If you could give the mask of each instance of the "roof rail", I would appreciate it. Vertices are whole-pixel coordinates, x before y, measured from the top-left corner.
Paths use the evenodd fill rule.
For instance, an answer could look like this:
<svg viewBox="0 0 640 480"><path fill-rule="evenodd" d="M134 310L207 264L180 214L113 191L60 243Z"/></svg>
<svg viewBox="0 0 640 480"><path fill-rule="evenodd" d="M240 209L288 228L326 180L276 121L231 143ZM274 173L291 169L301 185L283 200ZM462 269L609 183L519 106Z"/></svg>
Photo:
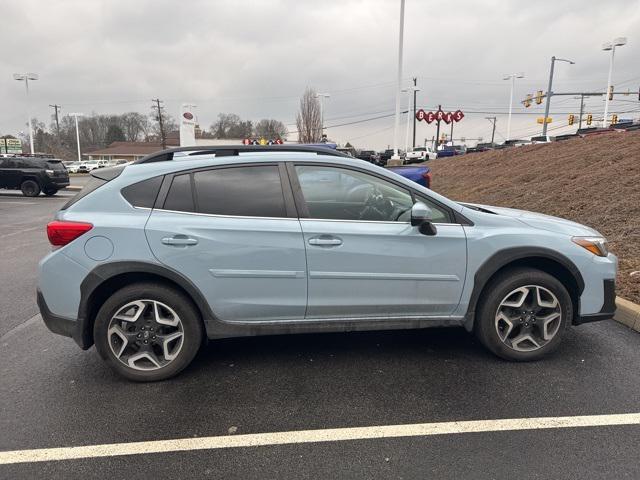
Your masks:
<svg viewBox="0 0 640 480"><path fill-rule="evenodd" d="M179 153L186 152L187 156L207 155L214 154L219 157L224 156L236 156L242 153L248 152L252 153L275 152L294 152L313 153L332 156L351 158L350 156L329 147L323 147L307 145L270 145L265 146L255 145L229 145L227 146L203 146L181 147L162 150L144 157L133 162L134 164L149 163L173 160L174 153Z"/></svg>

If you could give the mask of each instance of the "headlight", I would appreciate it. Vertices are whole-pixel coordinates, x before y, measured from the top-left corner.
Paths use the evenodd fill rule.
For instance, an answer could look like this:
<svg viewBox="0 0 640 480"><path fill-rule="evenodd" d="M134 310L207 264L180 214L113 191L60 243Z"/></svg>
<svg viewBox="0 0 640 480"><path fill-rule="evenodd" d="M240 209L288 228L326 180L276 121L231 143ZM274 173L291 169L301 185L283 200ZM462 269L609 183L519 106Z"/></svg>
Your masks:
<svg viewBox="0 0 640 480"><path fill-rule="evenodd" d="M572 237L573 242L589 251L595 255L602 257L606 257L608 254L608 248L606 239L602 237Z"/></svg>
<svg viewBox="0 0 640 480"><path fill-rule="evenodd" d="M45 172L47 175L52 176L53 176L54 172L53 170L47 169L46 168Z"/></svg>

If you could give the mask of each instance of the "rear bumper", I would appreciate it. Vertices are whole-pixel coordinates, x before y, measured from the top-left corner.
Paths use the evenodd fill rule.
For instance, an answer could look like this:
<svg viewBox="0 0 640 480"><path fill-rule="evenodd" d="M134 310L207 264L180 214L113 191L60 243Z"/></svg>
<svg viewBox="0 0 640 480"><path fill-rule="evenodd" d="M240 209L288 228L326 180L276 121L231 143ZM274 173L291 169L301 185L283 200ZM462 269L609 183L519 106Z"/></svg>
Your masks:
<svg viewBox="0 0 640 480"><path fill-rule="evenodd" d="M47 304L41 291L37 288L37 302L43 322L50 331L56 334L72 338L82 349L86 349L90 347L83 339L81 323L74 319L61 316L52 313Z"/></svg>
<svg viewBox="0 0 640 480"><path fill-rule="evenodd" d="M64 177L58 178L49 178L47 182L45 182L43 186L46 187L51 187L55 188L60 189L64 188L70 185L70 181L68 175L65 179Z"/></svg>
<svg viewBox="0 0 640 480"><path fill-rule="evenodd" d="M603 283L604 301L600 312L576 316L573 324L578 325L585 323L610 319L615 315L616 309L616 305L615 301L616 297L615 288L615 279L604 279Z"/></svg>

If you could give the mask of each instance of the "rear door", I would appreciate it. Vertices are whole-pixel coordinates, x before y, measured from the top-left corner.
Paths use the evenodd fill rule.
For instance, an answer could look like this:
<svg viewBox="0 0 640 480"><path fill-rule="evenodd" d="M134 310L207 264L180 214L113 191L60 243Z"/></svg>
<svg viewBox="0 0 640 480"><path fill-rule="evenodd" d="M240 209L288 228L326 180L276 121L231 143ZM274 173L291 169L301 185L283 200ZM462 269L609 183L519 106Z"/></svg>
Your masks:
<svg viewBox="0 0 640 480"><path fill-rule="evenodd" d="M301 223L307 252L308 290L307 318L340 318L441 317L450 315L459 303L466 272L466 236L461 225L453 223L451 213L447 208L425 198L418 198L408 189L369 173L348 167L308 164L299 164L289 169L301 212ZM438 232L433 236L422 235L410 222L410 210L415 200L430 202Z"/></svg>
<svg viewBox="0 0 640 480"><path fill-rule="evenodd" d="M146 227L146 234L153 253L161 262L183 274L199 288L206 298L214 314L222 321L258 321L300 319L304 318L307 295L305 251L300 224L297 218L285 169L278 164L256 164L219 167L177 174L164 182L172 182L159 208L154 208Z"/></svg>

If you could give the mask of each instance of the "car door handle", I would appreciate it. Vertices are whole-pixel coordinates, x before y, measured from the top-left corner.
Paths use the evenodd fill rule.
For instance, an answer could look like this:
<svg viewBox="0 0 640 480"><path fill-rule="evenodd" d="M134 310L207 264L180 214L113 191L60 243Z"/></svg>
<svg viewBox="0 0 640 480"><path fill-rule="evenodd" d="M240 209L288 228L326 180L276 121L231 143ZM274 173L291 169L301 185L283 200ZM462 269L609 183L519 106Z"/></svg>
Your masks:
<svg viewBox="0 0 640 480"><path fill-rule="evenodd" d="M172 237L166 237L161 240L163 244L173 246L190 246L198 244L198 240L193 238L188 237L184 235L176 235Z"/></svg>
<svg viewBox="0 0 640 480"><path fill-rule="evenodd" d="M340 238L327 236L322 236L320 237L314 237L309 239L308 242L310 245L319 246L338 246L342 244L342 240Z"/></svg>

